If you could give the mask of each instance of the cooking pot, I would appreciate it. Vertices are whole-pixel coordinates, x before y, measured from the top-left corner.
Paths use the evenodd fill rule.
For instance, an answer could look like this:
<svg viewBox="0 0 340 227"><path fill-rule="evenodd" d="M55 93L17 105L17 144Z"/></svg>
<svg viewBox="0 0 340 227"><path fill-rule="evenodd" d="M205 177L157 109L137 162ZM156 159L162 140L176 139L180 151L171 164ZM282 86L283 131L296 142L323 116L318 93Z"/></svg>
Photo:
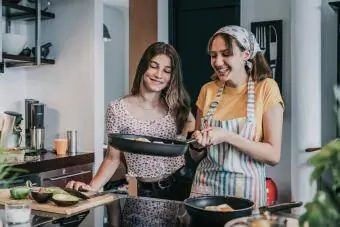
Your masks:
<svg viewBox="0 0 340 227"><path fill-rule="evenodd" d="M198 196L200 197L187 198L184 202L186 209L192 220L192 226L215 226L213 227L223 226L229 221L238 218L249 216L251 216L254 209L254 202L248 199L229 196ZM293 208L302 206L303 202L289 202L275 205L260 207L259 209L260 213L267 211L273 213L279 211ZM217 206L222 204L226 204L233 208L233 211L226 212L222 212L206 210L205 207L210 206Z"/></svg>

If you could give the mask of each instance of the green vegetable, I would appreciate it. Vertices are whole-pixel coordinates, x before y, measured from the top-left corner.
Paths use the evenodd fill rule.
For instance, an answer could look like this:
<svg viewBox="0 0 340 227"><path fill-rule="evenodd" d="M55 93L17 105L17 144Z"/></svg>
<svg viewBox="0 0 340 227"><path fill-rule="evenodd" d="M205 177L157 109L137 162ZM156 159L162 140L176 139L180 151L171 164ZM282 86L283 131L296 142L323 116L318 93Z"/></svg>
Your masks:
<svg viewBox="0 0 340 227"><path fill-rule="evenodd" d="M12 198L16 200L18 200L25 199L28 195L30 193L30 189L26 187L15 187L17 188L13 188L10 190L11 198Z"/></svg>
<svg viewBox="0 0 340 227"><path fill-rule="evenodd" d="M72 202L81 200L79 198L72 195L66 194L54 194L52 198L55 200L68 202L68 201Z"/></svg>
<svg viewBox="0 0 340 227"><path fill-rule="evenodd" d="M52 192L54 194L69 194L67 192L62 189L58 187L49 187L48 190Z"/></svg>

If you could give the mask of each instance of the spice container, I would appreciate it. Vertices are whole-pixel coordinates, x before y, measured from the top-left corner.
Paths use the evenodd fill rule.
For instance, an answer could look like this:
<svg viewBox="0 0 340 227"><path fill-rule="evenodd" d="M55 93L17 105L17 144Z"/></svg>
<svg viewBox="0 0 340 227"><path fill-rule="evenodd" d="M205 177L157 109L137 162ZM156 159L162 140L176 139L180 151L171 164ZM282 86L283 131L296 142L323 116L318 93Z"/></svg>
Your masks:
<svg viewBox="0 0 340 227"><path fill-rule="evenodd" d="M71 131L67 131L68 149L67 147L68 153L72 154L76 154L77 152L77 131L75 130L69 130Z"/></svg>

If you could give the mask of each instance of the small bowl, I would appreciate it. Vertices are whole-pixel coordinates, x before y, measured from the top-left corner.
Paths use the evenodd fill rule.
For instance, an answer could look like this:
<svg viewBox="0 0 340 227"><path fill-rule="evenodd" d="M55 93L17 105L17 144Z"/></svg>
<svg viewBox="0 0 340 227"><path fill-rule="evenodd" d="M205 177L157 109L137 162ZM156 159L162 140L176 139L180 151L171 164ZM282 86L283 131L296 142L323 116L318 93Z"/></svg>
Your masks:
<svg viewBox="0 0 340 227"><path fill-rule="evenodd" d="M45 203L52 198L53 194L53 193L54 192L43 189L33 189L31 192L31 196L36 202L41 203Z"/></svg>
<svg viewBox="0 0 340 227"><path fill-rule="evenodd" d="M9 33L5 33L3 34L2 35L2 42L3 40L2 46L3 50L2 51L7 53L8 54L18 55L24 48L26 44L27 40L27 37L22 35L15 34Z"/></svg>

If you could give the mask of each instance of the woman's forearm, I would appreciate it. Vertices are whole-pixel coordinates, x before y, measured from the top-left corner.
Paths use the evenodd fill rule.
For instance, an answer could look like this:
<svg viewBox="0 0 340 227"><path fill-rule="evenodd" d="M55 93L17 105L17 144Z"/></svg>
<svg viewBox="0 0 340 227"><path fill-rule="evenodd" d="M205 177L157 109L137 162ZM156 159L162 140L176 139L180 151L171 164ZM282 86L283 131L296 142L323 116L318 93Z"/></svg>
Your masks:
<svg viewBox="0 0 340 227"><path fill-rule="evenodd" d="M98 190L102 188L109 180L116 171L120 163L120 160L118 159L112 159L105 157L103 161L100 166L98 171L93 178L90 184L91 188L92 188L97 191Z"/></svg>
<svg viewBox="0 0 340 227"><path fill-rule="evenodd" d="M279 162L280 158L280 153L281 147L276 147L269 143L252 141L237 134L232 132L226 131L225 139L225 143L226 142L236 147L241 151L247 154L253 158L261 162L264 162L270 165L275 165Z"/></svg>

